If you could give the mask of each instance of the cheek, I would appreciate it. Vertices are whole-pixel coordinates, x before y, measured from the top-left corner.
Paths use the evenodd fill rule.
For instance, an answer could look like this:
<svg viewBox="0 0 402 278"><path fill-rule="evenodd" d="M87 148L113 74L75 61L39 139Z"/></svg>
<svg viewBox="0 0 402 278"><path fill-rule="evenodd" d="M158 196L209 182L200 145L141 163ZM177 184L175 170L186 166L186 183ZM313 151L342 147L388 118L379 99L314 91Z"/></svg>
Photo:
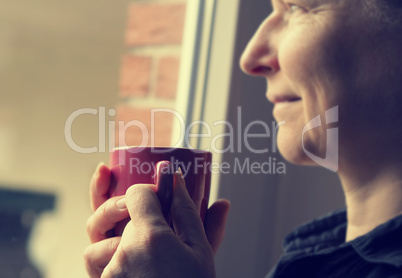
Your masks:
<svg viewBox="0 0 402 278"><path fill-rule="evenodd" d="M352 68L348 65L351 61L346 56L339 45L338 39L334 36L330 36L327 31L311 33L313 32L295 33L283 40L283 46L278 57L281 69L291 85L294 91L303 98L305 107L304 116L309 120L331 108L339 104L339 99L346 88L341 88L340 84L346 84L351 75L345 72L344 68Z"/></svg>
<svg viewBox="0 0 402 278"><path fill-rule="evenodd" d="M278 58L281 69L287 77L289 77L290 81L298 81L303 80L306 74L306 71L310 71L312 55L311 54L312 46L307 43L297 35L293 35L285 38L281 43L278 53Z"/></svg>
<svg viewBox="0 0 402 278"><path fill-rule="evenodd" d="M299 116L304 118L304 124L319 114L321 109L320 105L321 99L323 96L322 92L318 93L320 83L320 79L317 75L320 61L314 53L316 52L317 46L313 44L311 39L306 38L302 39L301 36L292 36L283 41L283 46L278 54L278 58L282 73L291 91L302 98L304 108L303 113ZM297 41L301 42L296 44Z"/></svg>
<svg viewBox="0 0 402 278"><path fill-rule="evenodd" d="M309 151L321 157L325 156L327 140L326 135L325 112L331 108L339 104L339 92L344 90L339 85L342 78L342 67L336 62L338 54L334 51L333 40L325 36L307 36L304 34L295 35L287 38L283 41L283 45L278 57L282 73L293 92L302 97L302 110L299 116L299 120L288 126L283 128L278 135L278 142L281 152L286 153L285 157L292 162L298 163L302 160L310 160L304 155L303 146ZM307 131L304 135L304 141L302 142L303 129L309 121L319 115L321 116L322 126ZM293 151L290 146L294 147Z"/></svg>

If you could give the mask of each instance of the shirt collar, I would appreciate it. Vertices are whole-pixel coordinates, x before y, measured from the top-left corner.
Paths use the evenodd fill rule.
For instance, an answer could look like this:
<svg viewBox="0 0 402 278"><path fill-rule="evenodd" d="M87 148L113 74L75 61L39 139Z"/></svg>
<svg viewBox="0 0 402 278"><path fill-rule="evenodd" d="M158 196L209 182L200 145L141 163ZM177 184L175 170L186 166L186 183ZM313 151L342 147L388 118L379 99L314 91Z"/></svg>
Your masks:
<svg viewBox="0 0 402 278"><path fill-rule="evenodd" d="M402 268L402 242L401 238L402 234L402 215L400 215L377 227L366 235L361 236L350 242L358 254L367 261L375 263L386 263L391 264L399 268Z"/></svg>
<svg viewBox="0 0 402 278"><path fill-rule="evenodd" d="M346 210L342 209L331 213L323 217L305 224L297 228L286 237L284 243L284 248L286 252L299 251L321 253L327 253L344 246L351 245L357 253L364 259L369 262L378 263L385 263L393 265L397 267L402 267L402 242L401 238L402 232L402 215L398 216L379 226L370 232L349 242L345 243L347 222Z"/></svg>
<svg viewBox="0 0 402 278"><path fill-rule="evenodd" d="M343 208L343 210L336 211L326 215L325 216L302 225L289 234L284 241L284 248L286 252L299 251L313 248L315 252L324 249L340 245L345 241L346 227L346 212Z"/></svg>

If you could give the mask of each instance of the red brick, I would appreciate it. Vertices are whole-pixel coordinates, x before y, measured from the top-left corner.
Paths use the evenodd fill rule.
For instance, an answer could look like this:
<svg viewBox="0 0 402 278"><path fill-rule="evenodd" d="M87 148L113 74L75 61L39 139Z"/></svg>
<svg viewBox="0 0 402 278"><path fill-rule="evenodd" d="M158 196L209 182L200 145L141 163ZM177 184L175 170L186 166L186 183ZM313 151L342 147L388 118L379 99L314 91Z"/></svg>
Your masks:
<svg viewBox="0 0 402 278"><path fill-rule="evenodd" d="M154 146L170 146L173 124L173 115L170 113L161 112L155 113L154 127L151 126L151 108L138 108L122 105L117 107L116 122L116 146L124 146L124 144L119 144L119 138L124 138L127 146L140 146L144 137L146 146L151 146L151 136L154 136L155 140ZM126 124L129 122L135 120L139 122L131 122L136 125L128 127L124 135L124 130L119 129L119 122ZM147 129L143 132L139 126L143 126Z"/></svg>
<svg viewBox="0 0 402 278"><path fill-rule="evenodd" d="M164 57L159 60L158 67L158 71L156 91L156 96L161 98L174 99L176 96L177 87L180 63L180 59L176 57Z"/></svg>
<svg viewBox="0 0 402 278"><path fill-rule="evenodd" d="M186 7L185 3L159 4L161 3L135 3L130 5L128 23L126 34L126 44L129 46L151 45L170 44L181 44L182 40Z"/></svg>
<svg viewBox="0 0 402 278"><path fill-rule="evenodd" d="M149 87L151 72L151 68L152 60L150 57L138 56L132 56L128 55L123 57L122 61L120 81L120 97L139 96L146 96L149 91Z"/></svg>

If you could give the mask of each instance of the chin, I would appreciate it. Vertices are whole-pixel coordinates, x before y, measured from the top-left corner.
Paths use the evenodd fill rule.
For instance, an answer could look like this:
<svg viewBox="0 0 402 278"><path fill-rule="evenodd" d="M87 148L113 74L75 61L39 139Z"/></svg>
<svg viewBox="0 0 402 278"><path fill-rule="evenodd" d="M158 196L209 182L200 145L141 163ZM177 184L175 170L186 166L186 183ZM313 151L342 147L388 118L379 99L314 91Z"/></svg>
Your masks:
<svg viewBox="0 0 402 278"><path fill-rule="evenodd" d="M278 150L285 160L293 164L299 165L312 166L316 164L308 157L304 151L302 144L301 135L297 134L294 130L284 129L280 128L278 132L277 141Z"/></svg>

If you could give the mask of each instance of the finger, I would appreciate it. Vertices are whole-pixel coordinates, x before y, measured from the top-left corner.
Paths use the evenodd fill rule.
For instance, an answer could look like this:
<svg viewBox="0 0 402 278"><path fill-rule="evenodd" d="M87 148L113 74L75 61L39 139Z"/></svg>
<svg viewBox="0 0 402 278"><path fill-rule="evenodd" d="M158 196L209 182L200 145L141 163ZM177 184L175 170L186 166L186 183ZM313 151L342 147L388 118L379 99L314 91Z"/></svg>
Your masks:
<svg viewBox="0 0 402 278"><path fill-rule="evenodd" d="M94 211L109 198L108 192L110 185L111 175L111 171L104 163L100 163L97 168L92 178L90 185L90 193L91 207L93 211Z"/></svg>
<svg viewBox="0 0 402 278"><path fill-rule="evenodd" d="M125 202L125 197L120 196L109 199L98 208L92 216L88 219L87 226L87 232L92 243L100 241L109 237L106 233L116 227L117 223L129 217L129 214Z"/></svg>
<svg viewBox="0 0 402 278"><path fill-rule="evenodd" d="M160 203L155 191L157 186L149 184L135 184L128 189L126 193L126 202L129 213L133 223L135 223L136 227L144 227L154 229L166 229L171 230L166 221L163 215Z"/></svg>
<svg viewBox="0 0 402 278"><path fill-rule="evenodd" d="M163 215L168 223L170 223L170 209L172 200L173 192L173 183L174 179L173 170L169 162L167 161L162 161L157 164L157 171L156 180L157 190L156 192L161 205Z"/></svg>
<svg viewBox="0 0 402 278"><path fill-rule="evenodd" d="M112 237L114 238L109 238L91 245L85 250L84 255L84 260L86 269L88 273L91 278L100 277L105 267L107 266L117 249L121 240L121 237Z"/></svg>
<svg viewBox="0 0 402 278"><path fill-rule="evenodd" d="M218 200L209 208L206 215L205 224L205 229L208 240L215 255L223 239L224 235L226 222L230 207L230 202L227 200Z"/></svg>
<svg viewBox="0 0 402 278"><path fill-rule="evenodd" d="M173 175L175 175L174 188L173 198L171 208L171 214L175 232L181 238L183 242L190 246L204 246L207 240L206 237L203 224L200 217L197 209L186 188L184 179L180 170Z"/></svg>

